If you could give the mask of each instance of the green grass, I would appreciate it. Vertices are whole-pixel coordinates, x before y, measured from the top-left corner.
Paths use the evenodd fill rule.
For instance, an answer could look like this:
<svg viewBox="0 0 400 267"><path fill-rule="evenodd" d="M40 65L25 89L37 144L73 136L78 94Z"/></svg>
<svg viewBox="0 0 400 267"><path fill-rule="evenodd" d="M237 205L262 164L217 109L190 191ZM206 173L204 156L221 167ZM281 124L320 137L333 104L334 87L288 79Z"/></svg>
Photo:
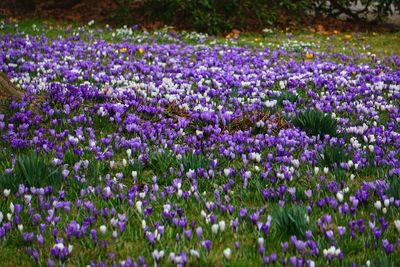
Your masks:
<svg viewBox="0 0 400 267"><path fill-rule="evenodd" d="M323 139L325 135L329 135L329 136L333 137L337 136L337 121L328 114L318 110L307 110L300 113L295 116L291 121L295 126L303 131L305 131L308 135L317 136L322 139Z"/></svg>
<svg viewBox="0 0 400 267"><path fill-rule="evenodd" d="M51 166L51 161L49 157L45 155L38 153L34 151L29 151L22 154L17 155L15 159L16 163L13 167L13 171L9 174L6 174L5 171L0 172L0 186L4 188L13 189L15 192L20 184L24 184L29 187L33 186L38 188L40 187L53 186L56 190L60 187L62 182L61 171L58 167ZM7 166L11 168L12 166Z"/></svg>
<svg viewBox="0 0 400 267"><path fill-rule="evenodd" d="M303 31L288 33L276 30L274 33L266 35L254 33L245 33L240 35L238 39L228 39L222 36L217 36L217 39L209 37L205 44L222 43L230 45L235 45L253 47L282 47L290 49L296 49L300 52L305 50L309 50L317 52L322 52L328 49L332 53L336 52L350 55L354 52L364 54L365 57L361 57L360 61L368 59L367 53L375 54L379 57L382 57L400 53L400 32L388 33L362 32L356 33L352 32L335 34L334 33L326 34ZM96 23L90 26L83 24L50 20L31 19L18 21L18 28L12 25L7 24L5 29L0 29L0 33L13 33L20 32L24 34L39 35L43 34L50 39L66 36L69 31L77 31L78 27L85 27L92 30L93 37L82 36L84 39L89 38L93 40L100 38L110 42L119 42L125 38L121 35L113 35L116 31L109 31L102 25ZM150 43L154 40L158 43L170 41L161 35L156 37L151 34L143 34L144 39ZM198 39L190 37L190 33L183 38L183 42L195 44ZM166 28L159 31L163 33L168 33L170 29ZM142 35L141 31L135 31L133 36ZM93 30L100 27L104 30L100 33Z"/></svg>
<svg viewBox="0 0 400 267"><path fill-rule="evenodd" d="M182 234L182 230L168 222L165 236L153 248L166 249L166 254L189 248L198 249L202 254L198 263L192 257L188 266L220 266L225 264L229 266L261 266L262 261L257 252L257 239L260 235L256 226L248 222L240 225L236 233L231 232L229 222L237 217L238 209L244 207L248 208L247 217L265 206L265 211L260 215L261 221L266 222L268 214L273 216L270 233L266 238L266 255L276 251L279 257L285 256L280 248L280 242L289 241L290 235L303 236L306 228L321 236L315 221L305 222L305 209L298 207L300 200L307 203L304 190L313 189L312 201L327 197L335 197L334 193L327 190L318 191L317 187L333 181L339 183L343 180L348 181L352 194L365 182L377 180L371 173L358 172L354 181L349 181L349 173L341 169L331 171L326 175L327 182L320 184L319 176L313 174L312 166L299 166L299 177L295 176L292 181L271 181L272 174L266 179L261 179L260 171L255 170L256 163L250 162L249 167L252 171L252 177L244 191L241 174L228 178L216 173L213 179L199 179L198 189L202 195L199 202L187 202L175 194L168 196L169 200L184 209L189 225L192 219L203 227L204 239L213 239L212 252L207 256L194 235L191 240L176 244L175 237L177 233ZM67 194L67 199L75 200L83 189L93 186L105 187L104 175L109 173L112 178L121 172L127 188L122 189L125 194L134 183L131 177L132 171L137 171L138 186L151 188L153 175L159 175L158 185L170 185L177 176L182 163L184 178L187 171L208 167L210 163L209 155L186 153L179 160L173 151L161 149L157 144L150 148L148 163L139 163L137 156L130 162L124 149L115 149L115 168L111 169L108 164L85 154L83 160L90 160L88 167L82 167L78 173L86 178L86 182L75 181L72 173L65 182L60 184ZM84 199L91 201L98 210L104 207L114 208L119 212L125 212L129 218L123 237L116 242L111 242L108 250L94 246L88 234L78 242L73 238L74 250L67 262L67 266L86 266L91 259L108 261L108 252L116 252L116 257L122 259L128 256L136 259L139 254L151 259L152 248L145 239L141 224L143 216L138 214L134 204L114 198L105 200L98 194L87 194ZM400 54L400 37L398 33L376 35L369 33L361 33L344 41L344 34L328 37L320 34L299 32L292 35L291 40L305 43L288 49L297 49L300 54L309 49L313 51L315 59L330 46L330 54L334 51L351 54L351 50L364 53L370 52L381 57L392 53ZM43 185L35 177L44 177L47 184L54 171L43 158L51 155L26 156L24 151L13 151L8 147L2 148L0 150L0 175L4 174L4 169L11 167L10 155L12 151L18 162L26 162L31 165L30 171L24 171L24 165L17 165L19 173L16 178L36 186ZM400 265L400 259L386 256L380 251L364 249L364 242L374 240L371 232L367 231L356 240L351 239L349 228L342 240L335 235L338 246L349 252L345 257L347 265L354 260L359 266L369 260L378 266ZM223 200L223 186L229 183L230 178L234 183L227 195L235 209L234 215L224 212L214 211L218 221L224 220L228 228L216 237L211 231L211 224L206 224L200 214L202 210L206 210L205 202L215 200L215 190L218 189ZM0 266L31 266L33 262L22 247L22 238L18 233L5 241L1 241ZM280 32L267 36L246 33L236 41L217 38L216 43L224 44L272 48L289 43L286 34ZM46 34L50 39L65 35L65 27L70 24L38 21L24 21L19 23L19 31L35 35ZM290 193L285 192L284 197L290 208L284 210L277 208L279 198L264 200L262 194L264 187L278 190L279 186L296 187L297 202L292 202ZM88 214L85 210L72 207L70 212L57 211L61 219L55 227L63 230L72 218L81 223ZM321 167L340 162L345 156L343 151L337 147L326 147L322 152L324 156L319 163ZM93 120L97 141L115 130L116 124L94 115ZM164 220L160 215L163 209L160 203L152 202L150 196L145 196L155 215L146 220L148 226L154 231L153 223ZM216 153L220 170L231 166L239 170L244 167L239 159L227 160ZM330 227L336 231L337 226L348 226L349 215L336 214ZM368 224L370 212L376 212L370 204L364 204L363 209L355 215ZM112 38L112 32L94 33L93 39L103 39L109 41L118 41L124 37ZM399 180L390 180L390 186L386 193L391 196L399 195ZM63 156L64 163L72 166L81 159L69 151ZM324 214L332 213L332 207L314 208L312 218L321 218ZM109 219L100 218L93 224L93 229L99 229L100 225L107 224L108 231L105 237L110 238L111 230ZM0 206L4 213L11 203L19 200L13 197L6 198L0 194ZM54 243L49 230L45 234L46 243L41 253L48 253ZM398 234L391 224L384 236L394 242ZM278 99L293 102L298 101L298 97L285 91ZM222 260L223 250L228 247L232 248L232 262ZM322 237L319 241L321 251L329 247L330 243ZM190 190L190 184L186 179L182 179L181 189ZM316 259L318 266L326 266L326 262L321 256ZM277 153L275 148L268 148L263 155ZM234 250L234 241L240 241L241 250ZM1 32L15 33L15 29L10 26ZM0 184L1 191L5 188L16 187L11 184ZM393 220L398 218L398 209L393 208ZM22 219L26 222L30 218L28 214L21 214ZM38 199L33 197L32 206L38 205ZM26 225L27 229L34 231L36 226ZM73 111L74 115L81 113L82 109ZM36 24L39 30L33 30L32 24ZM71 31L77 30L77 25L72 25ZM232 90L231 95L236 96L239 92ZM279 171L280 166L273 165L274 170ZM288 253L295 254L294 250L291 246ZM360 44L371 46L364 50ZM38 263L42 266L47 264L44 260ZM340 266L339 262L334 262L331 266ZM123 159L127 160L127 166L122 165ZM311 178L306 175L306 171L311 171ZM212 45L213 40L209 39L207 44ZM300 152L293 152L294 155L300 156ZM75 127L66 123L64 127ZM369 61L366 55L362 60ZM378 199L374 194L372 200ZM187 43L194 41L188 38ZM46 217L44 210L41 215ZM32 164L31 159L37 159ZM103 151L108 147L102 146ZM37 174L32 178L31 173ZM61 109L62 104L57 103Z"/></svg>

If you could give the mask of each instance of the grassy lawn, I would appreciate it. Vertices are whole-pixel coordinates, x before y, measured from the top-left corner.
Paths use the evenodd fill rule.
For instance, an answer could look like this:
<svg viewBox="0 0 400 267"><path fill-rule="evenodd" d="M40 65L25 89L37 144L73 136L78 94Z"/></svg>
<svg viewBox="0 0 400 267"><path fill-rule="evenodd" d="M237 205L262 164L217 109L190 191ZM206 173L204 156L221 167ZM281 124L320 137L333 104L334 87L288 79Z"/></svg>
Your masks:
<svg viewBox="0 0 400 267"><path fill-rule="evenodd" d="M0 200L0 266L64 265L73 266L127 264L171 266L180 264L190 266L280 266L346 266L350 265L399 266L400 198L400 84L399 75L400 33L334 33L327 35L311 32L248 34L227 38L184 32L175 33L168 29L147 33L133 27L114 29L100 24L79 25L38 20L13 23L0 22L0 70L8 74L12 82L28 92L21 103L13 102L5 114L0 114Z"/></svg>

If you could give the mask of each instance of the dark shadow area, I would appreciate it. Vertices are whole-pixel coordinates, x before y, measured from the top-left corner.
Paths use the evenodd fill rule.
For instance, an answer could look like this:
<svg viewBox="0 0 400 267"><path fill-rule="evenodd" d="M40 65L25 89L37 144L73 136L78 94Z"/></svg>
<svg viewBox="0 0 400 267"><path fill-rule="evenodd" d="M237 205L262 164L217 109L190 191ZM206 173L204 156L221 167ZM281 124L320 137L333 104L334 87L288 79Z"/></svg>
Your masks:
<svg viewBox="0 0 400 267"><path fill-rule="evenodd" d="M58 0L5 0L0 2L0 18L29 19L35 18L82 22L87 22L93 20L100 23L105 23L118 26L136 24L150 30L168 25L178 30L193 30L215 34L221 34L230 32L234 29L249 32L259 31L267 27L273 27L288 30L314 29L318 31L328 31L332 30L347 31L371 31L380 32L397 31L400 23L396 23L396 20L386 20L390 16L399 15L400 0L394 0L380 1L376 0L366 1L363 5L360 1L348 0L339 1L305 0L287 0L283 1L273 0L269 1L257 0L252 1L248 0L239 1L231 0L190 1L172 0Z"/></svg>

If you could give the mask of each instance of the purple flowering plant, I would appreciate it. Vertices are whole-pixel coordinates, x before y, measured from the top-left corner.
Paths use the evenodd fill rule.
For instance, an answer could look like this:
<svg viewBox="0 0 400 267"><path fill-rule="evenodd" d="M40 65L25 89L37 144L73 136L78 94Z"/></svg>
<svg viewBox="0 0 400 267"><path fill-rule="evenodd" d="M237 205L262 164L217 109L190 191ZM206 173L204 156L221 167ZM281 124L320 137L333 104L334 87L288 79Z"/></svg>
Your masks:
<svg viewBox="0 0 400 267"><path fill-rule="evenodd" d="M0 116L0 264L55 266L150 266L234 265L299 266L367 266L388 263L399 265L400 239L400 157L400 60L396 53L378 55L358 36L343 42L340 36L314 37L316 41L297 41L296 36L279 34L259 38L245 37L223 39L196 33L174 33L166 29L150 33L141 31L136 27L99 27L92 23L82 26L65 27L57 24L13 24L2 21L0 25L0 71L6 73L12 82L26 92L22 101L12 101L7 112Z"/></svg>

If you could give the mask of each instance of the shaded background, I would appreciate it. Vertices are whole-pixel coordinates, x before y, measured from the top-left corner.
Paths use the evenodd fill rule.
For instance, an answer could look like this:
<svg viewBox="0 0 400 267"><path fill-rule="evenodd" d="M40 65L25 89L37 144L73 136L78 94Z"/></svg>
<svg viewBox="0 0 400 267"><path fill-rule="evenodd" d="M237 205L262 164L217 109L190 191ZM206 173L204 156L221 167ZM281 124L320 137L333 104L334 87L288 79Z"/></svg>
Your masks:
<svg viewBox="0 0 400 267"><path fill-rule="evenodd" d="M399 31L400 19L399 12L400 0L273 0L198 0L194 1L172 0L2 0L0 4L0 13L3 18L28 19L34 18L84 22L93 21L115 25L127 25L138 24L147 29L159 28L165 25L170 25L180 30L185 29L216 34L227 33L234 29L242 31L258 31L268 27L277 27L287 30L302 29L306 27L322 30L377 31Z"/></svg>

